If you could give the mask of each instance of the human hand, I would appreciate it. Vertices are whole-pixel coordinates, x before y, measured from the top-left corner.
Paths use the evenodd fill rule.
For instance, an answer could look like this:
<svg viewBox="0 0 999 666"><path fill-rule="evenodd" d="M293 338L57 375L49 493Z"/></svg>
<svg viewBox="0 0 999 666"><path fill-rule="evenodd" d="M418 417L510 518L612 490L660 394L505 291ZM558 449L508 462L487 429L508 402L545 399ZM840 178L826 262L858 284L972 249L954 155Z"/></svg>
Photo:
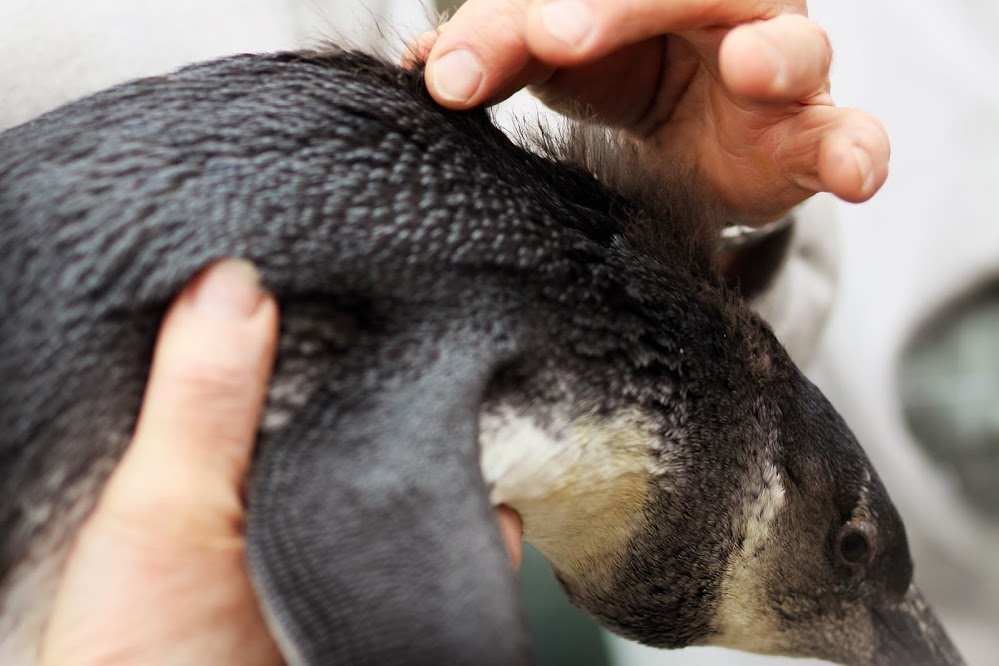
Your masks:
<svg viewBox="0 0 999 666"><path fill-rule="evenodd" d="M414 57L427 59L426 82L433 97L444 106L458 109L500 101L526 85L553 109L587 106L601 122L618 127L661 152L664 158L696 165L700 175L736 217L761 222L776 218L817 191L828 191L850 202L870 199L887 177L890 144L880 122L864 112L834 107L828 78L832 54L825 32L807 18L805 0L751 2L737 0L710 2L686 0L468 0L438 32L421 37L410 47Z"/></svg>
<svg viewBox="0 0 999 666"><path fill-rule="evenodd" d="M242 489L274 355L277 332L277 310L273 299L261 292L255 270L246 262L224 261L208 270L178 297L163 322L143 405L133 439L71 549L42 643L41 664L146 664L151 666L237 663L259 666L284 663L264 622L248 577L244 556Z"/></svg>
<svg viewBox="0 0 999 666"><path fill-rule="evenodd" d="M274 300L261 290L255 270L244 261L224 261L209 269L178 297L164 320L139 420L131 443L72 546L41 647L42 665L139 664L154 666L197 664L242 664L262 666L284 662L266 626L247 573L245 559L243 487L272 364L277 333L277 310ZM501 529L512 562L520 564L520 518L510 509L498 509Z"/></svg>

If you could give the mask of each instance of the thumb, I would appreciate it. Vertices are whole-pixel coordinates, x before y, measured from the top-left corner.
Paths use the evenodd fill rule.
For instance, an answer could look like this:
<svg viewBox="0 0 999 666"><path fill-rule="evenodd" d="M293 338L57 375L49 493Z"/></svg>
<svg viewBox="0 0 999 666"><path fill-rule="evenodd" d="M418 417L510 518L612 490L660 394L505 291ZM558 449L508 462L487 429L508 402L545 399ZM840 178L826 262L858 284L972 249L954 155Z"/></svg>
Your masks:
<svg viewBox="0 0 999 666"><path fill-rule="evenodd" d="M164 319L134 438L107 485L94 516L111 520L137 536L176 544L230 539L241 535L244 512L241 492L271 371L277 335L277 309L273 299L262 291L258 274L249 262L227 259L208 268L178 297Z"/></svg>

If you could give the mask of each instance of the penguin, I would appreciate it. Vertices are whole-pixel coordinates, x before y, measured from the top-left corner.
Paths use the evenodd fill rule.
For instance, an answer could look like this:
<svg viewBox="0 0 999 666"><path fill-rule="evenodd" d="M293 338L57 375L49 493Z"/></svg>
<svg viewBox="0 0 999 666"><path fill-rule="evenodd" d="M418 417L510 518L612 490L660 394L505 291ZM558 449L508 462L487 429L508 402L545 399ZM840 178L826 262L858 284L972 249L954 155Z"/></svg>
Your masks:
<svg viewBox="0 0 999 666"><path fill-rule="evenodd" d="M653 646L719 645L762 653L822 658L846 664L962 664L961 658L915 584L903 524L882 483L847 426L716 267L717 214L682 166L635 186L634 173L648 171L632 148L579 137L564 151L526 150L497 129L484 111L450 112L432 103L418 69L407 71L361 52L328 51L235 56L122 85L68 105L0 134L0 475L0 663L31 664L67 547L125 446L134 425L159 321L172 297L205 265L224 256L253 260L283 313L279 353L248 481L247 564L269 626L289 664L529 664L532 658L515 586L495 524L493 507L507 503L523 518L525 538L545 556L571 601L616 633Z"/></svg>

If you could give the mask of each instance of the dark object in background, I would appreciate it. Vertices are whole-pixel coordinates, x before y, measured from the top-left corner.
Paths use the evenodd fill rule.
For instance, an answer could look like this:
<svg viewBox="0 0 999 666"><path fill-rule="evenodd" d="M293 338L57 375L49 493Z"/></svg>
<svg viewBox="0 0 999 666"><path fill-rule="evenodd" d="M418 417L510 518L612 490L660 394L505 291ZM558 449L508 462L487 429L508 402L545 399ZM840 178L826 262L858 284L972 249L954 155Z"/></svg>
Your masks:
<svg viewBox="0 0 999 666"><path fill-rule="evenodd" d="M847 428L816 389L802 377L767 328L715 274L711 225L683 179L644 189L515 147L481 112L449 113L431 103L419 76L357 54L237 56L107 90L0 135L0 241L7 255L0 271L0 471L7 491L0 500L0 662L29 660L65 547L125 443L134 423L159 317L180 286L212 259L239 255L254 260L283 309L280 355L249 484L248 553L252 577L281 648L291 663L525 663L530 659L514 582L495 528L492 504L506 501L524 516L526 536L545 555L574 602L621 634L664 648L703 642L867 664L961 663L913 584L904 530L880 482ZM612 154L590 144L598 163Z"/></svg>
<svg viewBox="0 0 999 666"><path fill-rule="evenodd" d="M999 280L983 284L959 297L919 328L918 333L905 349L899 363L899 390L906 422L913 436L930 458L953 478L970 505L985 515L999 521L999 356Z"/></svg>

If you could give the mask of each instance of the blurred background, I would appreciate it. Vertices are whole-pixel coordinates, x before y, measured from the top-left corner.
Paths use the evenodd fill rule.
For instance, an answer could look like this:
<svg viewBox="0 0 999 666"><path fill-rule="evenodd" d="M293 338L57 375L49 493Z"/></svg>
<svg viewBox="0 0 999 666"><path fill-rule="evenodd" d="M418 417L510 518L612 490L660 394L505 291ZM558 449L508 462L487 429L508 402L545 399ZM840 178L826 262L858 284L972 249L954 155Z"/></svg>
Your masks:
<svg viewBox="0 0 999 666"><path fill-rule="evenodd" d="M814 361L807 370L853 427L903 514L916 564L916 577L971 665L999 664L999 222L999 3L994 0L811 0L811 15L828 30L836 51L832 88L838 104L870 110L885 123L894 146L890 178L872 202L858 206L834 202L842 252L837 299ZM166 72L187 63L231 53L299 48L329 37L362 45L376 38L397 45L430 27L433 14L461 3L444 0L432 8L416 0L176 0L156 3L125 0L3 0L0 4L0 130L64 103L126 79ZM780 661L704 647L664 653L608 636L567 604L539 555L529 551L521 574L542 665L762 664ZM513 113L518 114L531 103L518 96Z"/></svg>

